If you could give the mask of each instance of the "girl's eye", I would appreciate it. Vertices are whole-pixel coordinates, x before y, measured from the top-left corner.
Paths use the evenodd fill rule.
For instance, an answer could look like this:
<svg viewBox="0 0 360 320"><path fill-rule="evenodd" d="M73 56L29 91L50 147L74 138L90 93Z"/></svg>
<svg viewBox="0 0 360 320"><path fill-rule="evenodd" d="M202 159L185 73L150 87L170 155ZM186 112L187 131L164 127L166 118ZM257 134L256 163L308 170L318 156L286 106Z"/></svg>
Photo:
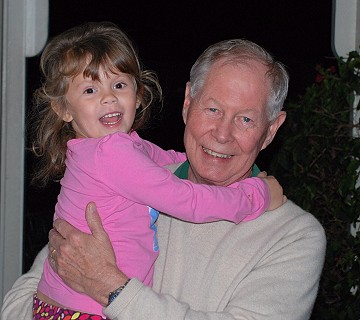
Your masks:
<svg viewBox="0 0 360 320"><path fill-rule="evenodd" d="M88 88L83 92L86 94L91 94L95 92L95 89L93 88Z"/></svg>
<svg viewBox="0 0 360 320"><path fill-rule="evenodd" d="M126 85L125 83L118 82L120 83L116 83L114 86L114 88L119 89L121 89L127 86Z"/></svg>

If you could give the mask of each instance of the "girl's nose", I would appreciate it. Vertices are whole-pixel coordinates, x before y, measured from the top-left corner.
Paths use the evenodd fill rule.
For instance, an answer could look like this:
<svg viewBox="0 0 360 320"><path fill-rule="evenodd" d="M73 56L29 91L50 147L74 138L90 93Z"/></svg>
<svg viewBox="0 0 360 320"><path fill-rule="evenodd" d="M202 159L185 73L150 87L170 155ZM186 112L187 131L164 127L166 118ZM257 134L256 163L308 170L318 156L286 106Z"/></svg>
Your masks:
<svg viewBox="0 0 360 320"><path fill-rule="evenodd" d="M104 95L102 99L102 104L110 104L117 103L118 101L117 97L114 94L110 92L105 94Z"/></svg>

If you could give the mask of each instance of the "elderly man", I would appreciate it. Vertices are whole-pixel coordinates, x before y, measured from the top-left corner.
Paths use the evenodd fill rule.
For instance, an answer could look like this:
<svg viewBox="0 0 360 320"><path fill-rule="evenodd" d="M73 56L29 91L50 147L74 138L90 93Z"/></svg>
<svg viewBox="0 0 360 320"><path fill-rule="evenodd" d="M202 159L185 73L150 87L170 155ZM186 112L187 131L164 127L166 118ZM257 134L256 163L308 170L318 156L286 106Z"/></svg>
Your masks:
<svg viewBox="0 0 360 320"><path fill-rule="evenodd" d="M102 227L94 205L87 207L87 220L92 231L91 235L84 234L63 221L56 221L50 235L51 263L65 282L75 289L88 295L104 305L104 312L111 319L268 319L309 319L315 300L324 259L326 241L323 229L315 218L288 200L282 207L266 213L255 220L237 225L225 221L203 224L194 224L181 221L163 214L158 221L160 255L156 263L153 288L146 287L136 279L129 280L117 267L110 243ZM258 153L270 144L287 115L281 110L287 93L288 76L282 65L274 60L264 49L247 40L231 40L218 43L208 48L198 59L191 70L190 81L186 87L183 109L183 117L185 124L184 140L188 161L177 168L175 174L194 182L225 186L254 174L253 166ZM4 301L3 319L30 319L32 299L47 252L44 248L37 258L31 271L19 279Z"/></svg>

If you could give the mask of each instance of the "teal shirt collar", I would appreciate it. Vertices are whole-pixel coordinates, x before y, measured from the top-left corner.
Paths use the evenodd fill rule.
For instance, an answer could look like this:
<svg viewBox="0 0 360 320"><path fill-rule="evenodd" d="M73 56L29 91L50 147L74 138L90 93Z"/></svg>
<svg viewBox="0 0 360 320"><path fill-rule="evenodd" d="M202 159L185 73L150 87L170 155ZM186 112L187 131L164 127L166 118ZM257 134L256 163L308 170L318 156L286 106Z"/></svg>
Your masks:
<svg viewBox="0 0 360 320"><path fill-rule="evenodd" d="M174 173L177 176L182 179L187 179L188 175L189 166L189 162L187 161L186 161L180 165ZM256 164L254 164L252 171L252 177L253 177L257 176L260 172L260 170Z"/></svg>

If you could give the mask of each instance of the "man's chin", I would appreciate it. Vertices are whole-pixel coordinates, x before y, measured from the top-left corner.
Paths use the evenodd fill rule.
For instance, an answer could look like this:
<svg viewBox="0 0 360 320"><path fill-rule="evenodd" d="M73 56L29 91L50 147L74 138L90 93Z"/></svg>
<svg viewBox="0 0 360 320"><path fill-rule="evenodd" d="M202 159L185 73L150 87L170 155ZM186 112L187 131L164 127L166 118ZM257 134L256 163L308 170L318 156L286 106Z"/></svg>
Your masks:
<svg viewBox="0 0 360 320"><path fill-rule="evenodd" d="M195 173L194 174L194 179L196 183L198 183L210 185L222 186L226 186L234 182L228 181L232 179L230 179L225 175L224 174L222 170L214 170L210 168L208 169L203 169Z"/></svg>

